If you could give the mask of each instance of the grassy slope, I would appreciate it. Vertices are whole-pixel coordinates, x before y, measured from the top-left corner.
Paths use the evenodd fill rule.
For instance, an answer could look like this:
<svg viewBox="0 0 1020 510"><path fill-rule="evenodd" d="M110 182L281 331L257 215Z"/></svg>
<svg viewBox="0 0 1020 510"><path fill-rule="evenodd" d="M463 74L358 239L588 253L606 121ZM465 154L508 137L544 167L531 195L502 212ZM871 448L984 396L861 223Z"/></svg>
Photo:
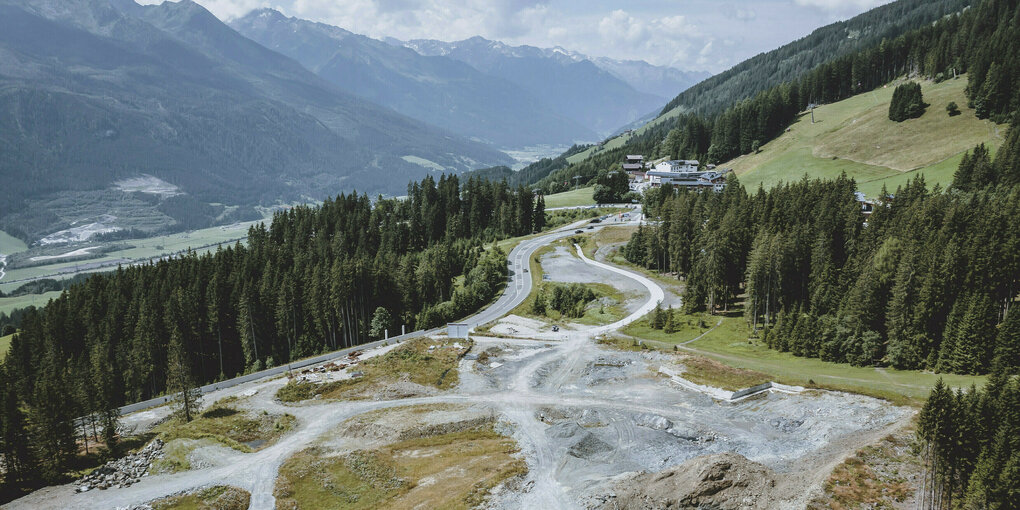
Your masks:
<svg viewBox="0 0 1020 510"><path fill-rule="evenodd" d="M888 119L888 107L896 84L815 109L816 123L812 124L810 114L803 115L787 133L765 145L759 154L741 156L719 166L734 169L744 185L753 190L760 184L769 187L785 181L800 179L806 174L811 177L832 178L844 171L858 181L860 189L870 196L876 196L884 183L893 192L898 185L922 173L929 184L948 184L964 152L983 142L995 149L1000 144L1005 126L997 126L990 121L977 119L972 110L966 108L966 77L940 83L922 82L924 98L930 105L921 118L896 123ZM956 102L964 112L960 115L949 118L944 107L951 101Z"/></svg>
<svg viewBox="0 0 1020 510"><path fill-rule="evenodd" d="M18 308L24 308L28 306L32 306L41 307L47 304L50 299L55 299L60 295L60 291L54 291L41 294L31 294L22 296L6 298L0 298L0 313L10 313L11 310Z"/></svg>
<svg viewBox="0 0 1020 510"><path fill-rule="evenodd" d="M10 349L11 341L14 335L13 334L1 337L0 338L0 361L4 358L9 349Z"/></svg>
<svg viewBox="0 0 1020 510"><path fill-rule="evenodd" d="M0 230L0 254L7 254L7 255L24 251L28 249L27 245L22 241Z"/></svg>
<svg viewBox="0 0 1020 510"><path fill-rule="evenodd" d="M594 205L593 192L593 187L588 187L545 196L545 205L547 209L559 207L565 207L589 205Z"/></svg>
<svg viewBox="0 0 1020 510"><path fill-rule="evenodd" d="M281 467L274 494L281 508L365 509L376 508L409 509L422 508L467 509L483 506L491 488L514 476L522 476L528 471L525 462L515 456L518 450L513 440L499 434L491 426L476 429L405 440L372 451L359 450L341 456L331 455L318 448L304 450L290 457Z"/></svg>
<svg viewBox="0 0 1020 510"><path fill-rule="evenodd" d="M985 377L898 370L890 368L855 367L848 364L832 363L812 358L803 358L767 348L759 339L749 339L749 328L745 320L737 313L727 317L714 317L708 326L714 326L722 318L722 322L717 328L709 330L699 339L678 348L703 355L731 366L768 374L778 382L808 386L814 386L860 393L888 399L897 403L917 405L925 400L936 380L941 377L949 386L961 388L983 384ZM686 327L688 319L695 325L700 317L682 316L684 326L680 332L670 335L649 328L644 319L623 330L625 334L647 340L649 346L669 350L702 334L707 329L694 326Z"/></svg>

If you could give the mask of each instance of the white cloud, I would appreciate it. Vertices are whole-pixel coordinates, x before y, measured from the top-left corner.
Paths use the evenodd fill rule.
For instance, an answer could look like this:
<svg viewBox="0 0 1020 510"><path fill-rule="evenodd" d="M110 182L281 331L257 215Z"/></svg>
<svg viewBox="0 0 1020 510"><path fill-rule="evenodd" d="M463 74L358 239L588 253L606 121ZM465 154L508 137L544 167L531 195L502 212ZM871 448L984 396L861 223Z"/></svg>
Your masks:
<svg viewBox="0 0 1020 510"><path fill-rule="evenodd" d="M327 23L376 38L461 40L478 35L516 45L526 44L542 47L560 46L594 56L644 60L659 65L670 65L684 69L706 69L717 72L757 53L777 47L834 20L855 14L891 0L730 0L721 4L716 0L660 0L628 3L622 0L411 0L196 0L224 21L242 16L254 8L272 7L288 15ZM157 3L162 0L137 0L146 3Z"/></svg>

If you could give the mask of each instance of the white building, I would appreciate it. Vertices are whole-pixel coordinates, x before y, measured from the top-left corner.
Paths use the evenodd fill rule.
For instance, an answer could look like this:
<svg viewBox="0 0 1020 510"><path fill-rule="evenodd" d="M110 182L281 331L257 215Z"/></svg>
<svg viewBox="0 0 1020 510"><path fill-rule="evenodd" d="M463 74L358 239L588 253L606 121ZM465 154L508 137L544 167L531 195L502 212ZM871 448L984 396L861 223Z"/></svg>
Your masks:
<svg viewBox="0 0 1020 510"><path fill-rule="evenodd" d="M695 160L671 160L657 163L654 171L661 172L684 173L693 173L699 171L699 162Z"/></svg>

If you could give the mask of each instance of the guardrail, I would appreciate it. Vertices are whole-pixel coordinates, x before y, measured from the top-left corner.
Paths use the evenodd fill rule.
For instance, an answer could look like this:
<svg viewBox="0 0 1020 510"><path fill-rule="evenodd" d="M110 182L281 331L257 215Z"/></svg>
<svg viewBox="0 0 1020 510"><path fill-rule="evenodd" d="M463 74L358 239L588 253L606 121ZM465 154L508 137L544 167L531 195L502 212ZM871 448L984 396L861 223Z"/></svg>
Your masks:
<svg viewBox="0 0 1020 510"><path fill-rule="evenodd" d="M200 392L204 394L268 377L279 375L291 371L341 358L354 351L377 348L392 342L398 343L401 341L428 335L440 332L442 328L436 328L429 330L422 330L354 346L313 357L295 361L260 371L247 374L223 381L211 383L200 387ZM119 408L120 416L166 404L174 400L174 395L166 395L126 405Z"/></svg>

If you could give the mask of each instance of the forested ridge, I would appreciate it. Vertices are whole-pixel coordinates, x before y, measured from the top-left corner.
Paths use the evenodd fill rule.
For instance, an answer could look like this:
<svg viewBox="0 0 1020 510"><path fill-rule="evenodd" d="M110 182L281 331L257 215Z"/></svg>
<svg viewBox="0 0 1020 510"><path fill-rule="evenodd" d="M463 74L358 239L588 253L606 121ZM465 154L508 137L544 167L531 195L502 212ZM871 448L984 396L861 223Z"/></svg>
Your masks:
<svg viewBox="0 0 1020 510"><path fill-rule="evenodd" d="M941 81L966 75L968 104L980 118L990 118L998 122L1009 122L1011 113L1020 107L1020 89L1014 85L1020 76L1020 2L1016 0L984 0L977 2L933 2L901 1L877 8L854 19L821 29L807 38L749 60L682 93L663 110L663 114L682 104L687 110L674 118L666 119L627 140L623 147L599 152L572 166L565 159L548 161L531 173L541 187L550 193L566 190L576 174L590 181L600 173L616 169L625 154L643 154L648 158L692 159L717 164L754 151L782 134L809 106L839 101L883 86L903 76ZM895 26L895 29L869 31L868 27ZM849 39L850 32L858 33L858 39ZM811 52L804 48L809 44L815 45Z"/></svg>
<svg viewBox="0 0 1020 510"><path fill-rule="evenodd" d="M993 162L982 145L962 161L951 189L928 188L921 177L892 193L883 193L870 215L865 216L855 195L856 183L846 176L830 181L805 179L749 195L733 176L722 194L661 191L646 194L646 209L661 222L638 230L624 249L626 259L649 268L676 273L686 281L684 304L688 311L725 309L743 299L747 320L771 348L830 361L969 374L989 372L996 357L1013 370L1020 366L1020 338L1009 324L1020 321L1020 314L1011 310L1020 288L1020 151L1020 128L1015 121Z"/></svg>
<svg viewBox="0 0 1020 510"><path fill-rule="evenodd" d="M845 21L837 22L815 30L807 36L776 49L753 57L684 91L666 105L660 113L664 114L681 105L686 111L712 116L729 108L734 104L775 86L792 81L821 65L841 57L898 37L907 31L933 23L947 15L959 12L975 2L968 0L899 0L873 9Z"/></svg>
<svg viewBox="0 0 1020 510"><path fill-rule="evenodd" d="M7 485L57 480L68 470L84 431L73 420L86 415L102 431L115 422L118 406L167 393L170 366L182 362L195 383L206 383L381 337L385 328L395 335L405 323L409 330L436 326L479 309L494 297L507 278L506 254L486 242L541 230L546 223L543 202L528 189L470 178L462 187L458 177L441 177L437 182L430 177L409 187L407 200L387 199L371 200L365 195L341 195L316 207L301 206L276 213L269 229L261 224L250 229L248 242L201 256L194 254L92 276L72 286L42 309L19 313L20 326L0 371L0 446Z"/></svg>
<svg viewBox="0 0 1020 510"><path fill-rule="evenodd" d="M781 134L799 115L813 104L831 103L883 86L900 76L923 77L939 82L966 73L969 104L979 118L991 118L999 122L1008 122L1010 114L1020 107L1020 89L1014 85L1020 76L1020 2L1016 0L984 0L973 7L947 16L932 25L922 27L824 63L799 77L765 90L748 99L736 102L716 115L689 113L680 115L664 143L664 153L674 158L698 159L717 164L754 151Z"/></svg>

